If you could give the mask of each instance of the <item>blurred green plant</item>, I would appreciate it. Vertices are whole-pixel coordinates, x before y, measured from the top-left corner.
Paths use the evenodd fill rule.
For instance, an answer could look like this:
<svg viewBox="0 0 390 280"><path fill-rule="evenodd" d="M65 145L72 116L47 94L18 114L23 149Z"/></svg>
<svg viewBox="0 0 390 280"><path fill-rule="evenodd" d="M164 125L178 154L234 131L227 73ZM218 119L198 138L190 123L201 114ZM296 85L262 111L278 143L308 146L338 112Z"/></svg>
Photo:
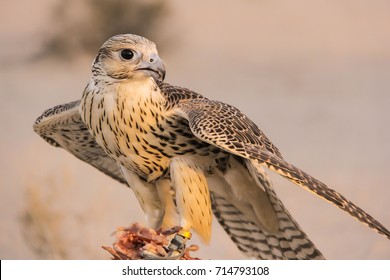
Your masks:
<svg viewBox="0 0 390 280"><path fill-rule="evenodd" d="M54 21L52 34L46 40L42 54L68 58L80 53L95 54L102 43L112 36L117 34L130 33L137 34L149 38L154 41L158 40L158 25L163 17L167 14L167 8L166 3L162 0L86 0L79 1L74 0L69 0L65 1L61 1L54 7L53 14ZM160 48L161 42L158 43Z"/></svg>

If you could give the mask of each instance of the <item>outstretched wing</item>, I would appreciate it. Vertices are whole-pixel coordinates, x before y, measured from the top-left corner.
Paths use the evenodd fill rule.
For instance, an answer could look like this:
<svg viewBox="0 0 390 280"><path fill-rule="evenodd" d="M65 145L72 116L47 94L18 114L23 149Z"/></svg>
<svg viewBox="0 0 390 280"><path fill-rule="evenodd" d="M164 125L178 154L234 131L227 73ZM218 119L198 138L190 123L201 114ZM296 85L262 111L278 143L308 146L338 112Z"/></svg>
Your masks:
<svg viewBox="0 0 390 280"><path fill-rule="evenodd" d="M34 131L49 143L54 146L63 148L78 158L93 166L107 175L122 183L126 184L126 181L121 173L117 163L105 153L103 149L98 145L91 135L82 121L78 110L79 100L65 104L59 105L45 111L35 122L33 126Z"/></svg>
<svg viewBox="0 0 390 280"><path fill-rule="evenodd" d="M390 239L390 233L387 229L371 216L337 192L301 170L285 161L281 156L277 148L273 145L253 122L236 108L221 102L209 100L187 89L176 87L163 83L159 83L159 87L169 102L174 115L176 114L188 120L191 130L198 139L214 145L230 153L249 160L255 168L261 165L265 166L300 186L310 191L345 211L364 224ZM189 96L193 98L186 98Z"/></svg>
<svg viewBox="0 0 390 280"><path fill-rule="evenodd" d="M263 259L292 258L307 259L322 258L321 254L291 218L278 201L277 197L270 188L265 187L275 208L278 218L282 221L284 232L282 233L283 237L263 231L231 203L213 191L210 191L212 199L212 209L218 221L239 249L248 256ZM77 101L59 105L45 111L36 121L33 127L35 132L52 145L56 147L61 147L83 161L93 166L107 175L124 184L127 184L116 162L108 156L100 146L95 141L86 128L80 117L78 109L79 101Z"/></svg>

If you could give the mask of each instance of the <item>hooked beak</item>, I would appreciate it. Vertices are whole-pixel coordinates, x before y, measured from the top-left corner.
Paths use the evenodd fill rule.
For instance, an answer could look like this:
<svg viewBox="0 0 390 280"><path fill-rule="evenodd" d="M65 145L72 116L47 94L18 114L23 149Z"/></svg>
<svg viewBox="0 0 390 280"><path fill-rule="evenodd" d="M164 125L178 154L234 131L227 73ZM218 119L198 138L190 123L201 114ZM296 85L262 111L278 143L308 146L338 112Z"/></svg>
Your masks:
<svg viewBox="0 0 390 280"><path fill-rule="evenodd" d="M158 57L156 58L152 58L148 61L144 61L139 64L134 70L137 71L141 71L148 75L149 76L151 76L157 80L162 81L164 80L166 71L165 68L163 61Z"/></svg>

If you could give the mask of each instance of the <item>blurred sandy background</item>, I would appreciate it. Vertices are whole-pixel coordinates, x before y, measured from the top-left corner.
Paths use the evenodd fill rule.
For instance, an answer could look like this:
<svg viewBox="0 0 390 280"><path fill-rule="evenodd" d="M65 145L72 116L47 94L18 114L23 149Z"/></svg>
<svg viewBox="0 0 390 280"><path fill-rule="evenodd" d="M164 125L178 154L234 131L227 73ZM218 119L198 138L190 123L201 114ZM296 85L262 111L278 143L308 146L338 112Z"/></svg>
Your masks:
<svg viewBox="0 0 390 280"><path fill-rule="evenodd" d="M249 116L281 150L285 158L340 192L390 228L390 146L390 1L299 0L295 1L189 1L165 0L166 11L154 29L155 37L148 37L162 46L160 54L167 66L167 82L191 88L211 98L221 100L236 106ZM33 56L43 50L43 43L58 25L52 13L59 0L21 1L0 1L0 128L0 259L106 259L110 256L99 246L112 244L114 228L145 220L131 191L60 149L55 149L33 133L32 124L43 110L58 104L79 99L90 75L90 66L95 54L86 52L63 59L53 56ZM287 207L312 240L328 259L390 259L390 241L364 226L334 207L277 176L273 176L278 193ZM210 247L202 245L198 257L214 259L237 259L244 258L216 222ZM98 50L105 38L94 47ZM66 2L70 9L75 2ZM84 17L80 11L75 17Z"/></svg>

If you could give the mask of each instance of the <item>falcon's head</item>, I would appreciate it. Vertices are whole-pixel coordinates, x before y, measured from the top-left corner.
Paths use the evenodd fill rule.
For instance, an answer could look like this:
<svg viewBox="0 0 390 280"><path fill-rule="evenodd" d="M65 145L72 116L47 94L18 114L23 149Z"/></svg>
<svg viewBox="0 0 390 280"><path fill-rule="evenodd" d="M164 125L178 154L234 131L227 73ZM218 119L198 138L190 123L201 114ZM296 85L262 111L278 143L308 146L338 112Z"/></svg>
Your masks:
<svg viewBox="0 0 390 280"><path fill-rule="evenodd" d="M131 34L120 34L112 37L103 44L93 64L92 71L94 77L101 79L109 78L120 81L126 80L141 79L152 77L158 80L164 80L165 74L165 67L163 62L158 55L155 43L143 37Z"/></svg>

